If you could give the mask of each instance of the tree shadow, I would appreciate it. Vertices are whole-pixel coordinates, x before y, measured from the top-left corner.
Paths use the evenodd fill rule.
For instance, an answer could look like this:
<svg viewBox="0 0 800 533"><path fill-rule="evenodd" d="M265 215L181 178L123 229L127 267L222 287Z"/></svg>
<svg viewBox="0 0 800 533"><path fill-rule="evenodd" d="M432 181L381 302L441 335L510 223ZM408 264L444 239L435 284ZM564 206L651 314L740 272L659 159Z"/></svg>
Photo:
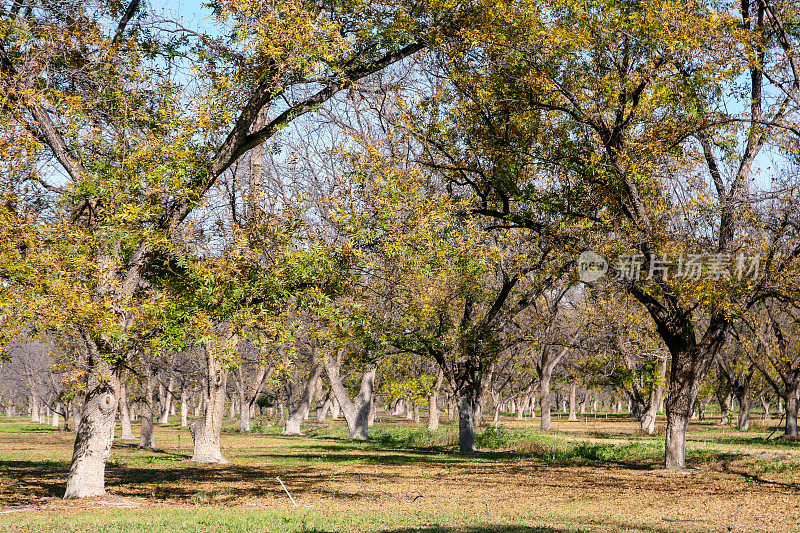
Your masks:
<svg viewBox="0 0 800 533"><path fill-rule="evenodd" d="M550 527L535 527L516 525L486 524L488 525L476 526L458 527L432 526L381 530L381 533L449 533L453 532L466 533L481 533L485 532L504 533L557 533L567 531L576 531L573 529L558 529Z"/></svg>

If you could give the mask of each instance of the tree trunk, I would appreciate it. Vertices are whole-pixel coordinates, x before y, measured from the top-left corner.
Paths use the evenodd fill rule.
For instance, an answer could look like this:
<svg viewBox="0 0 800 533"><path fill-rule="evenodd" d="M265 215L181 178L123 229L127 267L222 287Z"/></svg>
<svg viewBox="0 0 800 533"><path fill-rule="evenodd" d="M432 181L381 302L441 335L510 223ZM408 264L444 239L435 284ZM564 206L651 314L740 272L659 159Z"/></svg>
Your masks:
<svg viewBox="0 0 800 533"><path fill-rule="evenodd" d="M550 388L551 374L548 372L544 372L541 377L540 390L540 406L541 412L540 429L544 431L550 430L552 425L551 420L551 399Z"/></svg>
<svg viewBox="0 0 800 533"><path fill-rule="evenodd" d="M30 399L30 414L31 422L35 423L39 423L39 402L37 397L32 393Z"/></svg>
<svg viewBox="0 0 800 533"><path fill-rule="evenodd" d="M341 408L339 403L335 396L332 400L331 405L331 414L332 420L336 420L340 418L341 412Z"/></svg>
<svg viewBox="0 0 800 533"><path fill-rule="evenodd" d="M737 424L737 428L741 431L748 431L750 426L751 402L749 396L746 391L744 393L739 395L737 399L740 407Z"/></svg>
<svg viewBox="0 0 800 533"><path fill-rule="evenodd" d="M189 408L188 403L187 392L184 388L181 391L181 404L180 408L181 420L181 427L188 427L188 414Z"/></svg>
<svg viewBox="0 0 800 533"><path fill-rule="evenodd" d="M377 406L376 399L373 393L370 400L370 406L368 416L368 427L373 427L376 419L377 413ZM417 414L418 416L418 411Z"/></svg>
<svg viewBox="0 0 800 533"><path fill-rule="evenodd" d="M318 424L319 423L323 423L325 420L329 411L330 411L332 406L332 402L330 398L330 392L328 392L325 397L324 402L322 402L321 406L318 406L316 414Z"/></svg>
<svg viewBox="0 0 800 533"><path fill-rule="evenodd" d="M643 432L649 435L653 435L657 418L657 411L660 400L658 397L661 393L660 387L656 387L651 391L649 404L647 408L641 416L640 424Z"/></svg>
<svg viewBox="0 0 800 533"><path fill-rule="evenodd" d="M734 395L732 393L728 393L725 397L719 400L720 406L721 416L719 424L721 426L725 426L729 425L729 419L730 411L734 399Z"/></svg>
<svg viewBox="0 0 800 533"><path fill-rule="evenodd" d="M670 410L669 401L668 399L667 416L667 428L665 444L665 467L668 469L676 469L685 468L685 440L689 419L689 415L686 411L680 412Z"/></svg>
<svg viewBox="0 0 800 533"><path fill-rule="evenodd" d="M477 403L477 399L467 394L462 393L459 403L459 452L463 454L471 454L477 451L475 443L474 428L473 411L475 403Z"/></svg>
<svg viewBox="0 0 800 533"><path fill-rule="evenodd" d="M171 376L169 380L168 385L164 392L162 404L163 408L159 422L160 424L164 425L169 423L169 417L171 412L172 406L173 396L173 392L175 385L175 377Z"/></svg>
<svg viewBox="0 0 800 533"><path fill-rule="evenodd" d="M58 428L60 424L59 415L59 411L61 408L61 404L57 404L54 411L53 412L52 423L52 427L57 428Z"/></svg>
<svg viewBox="0 0 800 533"><path fill-rule="evenodd" d="M685 444L686 430L691 416L695 409L695 405L698 392L718 348L720 339L714 336L708 345L696 345L683 351L673 351L672 358L670 387L667 399L667 426L665 452L665 468L670 469L678 469L685 468Z"/></svg>
<svg viewBox="0 0 800 533"><path fill-rule="evenodd" d="M194 449L191 461L205 463L225 463L229 462L222 456L220 445L220 437L225 408L227 377L227 372L221 365L214 355L214 347L209 344L205 346L208 372L208 377L205 390L208 398L208 403L203 417L194 422L189 428L194 442Z"/></svg>
<svg viewBox="0 0 800 533"><path fill-rule="evenodd" d="M121 382L119 388L119 407L118 405L121 430L121 439L126 440L134 440L135 436L132 431L130 416L130 412L129 403L127 395L127 389L123 381Z"/></svg>
<svg viewBox="0 0 800 533"><path fill-rule="evenodd" d="M791 438L798 438L798 408L800 403L798 400L798 390L796 389L789 393L786 399L786 423L784 435Z"/></svg>
<svg viewBox="0 0 800 533"><path fill-rule="evenodd" d="M349 435L350 439L365 440L369 439L369 428L368 421L375 377L375 368L373 367L363 372L360 387L355 399L351 400L343 385L340 373L341 360L337 357L335 361L332 357L325 360L325 366L333 392L348 424Z"/></svg>
<svg viewBox="0 0 800 533"><path fill-rule="evenodd" d="M576 384L573 382L570 387L569 402L569 414L568 421L577 421L576 402Z"/></svg>
<svg viewBox="0 0 800 533"><path fill-rule="evenodd" d="M314 357L308 377L301 392L300 399L291 411L289 416L286 421L283 432L284 435L302 435L301 430L301 424L309 410L313 391L316 386L319 379L320 379L323 368Z"/></svg>
<svg viewBox="0 0 800 533"><path fill-rule="evenodd" d="M438 402L439 394L443 380L443 371L439 368L436 380L431 396L429 398L429 411L428 424L427 426L430 431L436 431L439 426L439 415Z"/></svg>
<svg viewBox="0 0 800 533"><path fill-rule="evenodd" d="M70 499L105 495L104 481L105 465L110 454L114 436L117 406L117 391L119 380L107 365L101 361L97 346L91 338L84 336L88 351L87 363L89 375L84 403L80 418L76 423L77 429L71 466L68 477L64 499ZM98 373L103 373L102 380Z"/></svg>
<svg viewBox="0 0 800 533"><path fill-rule="evenodd" d="M139 447L147 449L155 449L154 430L154 416L155 418L154 398L153 398L156 379L152 371L148 368L147 372L143 402L144 406L141 416L141 426Z"/></svg>
<svg viewBox="0 0 800 533"><path fill-rule="evenodd" d="M763 420L771 420L770 409L770 398L765 395L767 394L762 394L759 398L764 414Z"/></svg>
<svg viewBox="0 0 800 533"><path fill-rule="evenodd" d="M245 396L243 390L239 395L240 412L239 421L239 431L246 433L251 431L251 417L250 419L251 411L250 406Z"/></svg>

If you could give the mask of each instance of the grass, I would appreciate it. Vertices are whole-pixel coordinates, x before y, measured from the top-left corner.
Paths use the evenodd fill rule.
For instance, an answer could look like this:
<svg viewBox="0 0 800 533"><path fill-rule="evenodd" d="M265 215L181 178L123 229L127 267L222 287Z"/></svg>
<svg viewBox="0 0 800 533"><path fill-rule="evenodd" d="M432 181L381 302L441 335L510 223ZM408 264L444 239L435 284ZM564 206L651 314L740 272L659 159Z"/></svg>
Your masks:
<svg viewBox="0 0 800 533"><path fill-rule="evenodd" d="M540 432L536 421L502 417L499 427L480 428L475 437L481 453L470 456L456 454L457 426L446 422L434 433L403 419L383 415L366 443L348 440L344 422L308 423L303 437L284 437L275 423L259 419L256 432L240 434L231 420L222 437L223 452L232 462L228 465L198 465L190 462L191 440L187 430L175 424L156 427L157 451L138 450L135 441L117 441L107 465L108 496L75 503L61 501L74 435L17 419L0 419L0 529L18 531L338 531L431 532L664 531L759 530L800 530L800 511L795 504L800 493L800 444L766 437L773 428L768 423L746 433L720 429L712 420L692 423L686 448L691 470L676 472L662 470L663 437L641 435L635 422L620 416L584 417L577 423L555 417L553 432ZM275 478L281 477L299 505L295 508Z"/></svg>

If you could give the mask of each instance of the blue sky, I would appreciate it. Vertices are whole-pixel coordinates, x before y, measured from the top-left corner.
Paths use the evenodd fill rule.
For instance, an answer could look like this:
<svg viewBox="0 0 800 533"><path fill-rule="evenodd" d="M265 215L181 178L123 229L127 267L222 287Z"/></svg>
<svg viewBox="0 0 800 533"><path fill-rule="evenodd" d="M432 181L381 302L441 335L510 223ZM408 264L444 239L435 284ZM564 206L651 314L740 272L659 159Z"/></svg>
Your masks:
<svg viewBox="0 0 800 533"><path fill-rule="evenodd" d="M209 8L202 6L209 0L151 0L151 4L157 12L162 11L165 16L179 18L185 26L195 29L200 29L204 27L208 29L210 20L211 12Z"/></svg>

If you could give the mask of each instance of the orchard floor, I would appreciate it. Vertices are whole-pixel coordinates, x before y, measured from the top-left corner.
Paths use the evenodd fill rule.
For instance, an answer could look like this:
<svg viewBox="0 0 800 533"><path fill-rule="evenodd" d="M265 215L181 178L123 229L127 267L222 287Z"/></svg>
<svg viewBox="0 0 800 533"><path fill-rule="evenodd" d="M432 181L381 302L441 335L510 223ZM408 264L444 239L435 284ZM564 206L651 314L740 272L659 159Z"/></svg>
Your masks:
<svg viewBox="0 0 800 533"><path fill-rule="evenodd" d="M480 435L481 453L467 458L453 453L457 427L447 424L433 435L400 418L385 417L372 428L372 440L363 444L346 440L343 421L307 425L305 437L283 437L276 426L259 427L253 434L224 433L221 448L232 464L212 466L190 463L191 441L188 431L174 424L156 428L157 451L138 450L134 441L116 441L106 472L108 496L76 502L62 500L74 435L16 419L0 419L0 528L7 530L56 531L347 531L419 532L681 531L753 531L800 531L800 443L767 436L777 422L756 420L750 432L723 431L712 420L691 424L687 471L665 471L660 466L664 438L641 436L635 422L621 417L588 415L577 422L555 419L553 433L537 432L538 420L501 418L501 430L487 430ZM276 478L280 477L297 502L295 508Z"/></svg>

